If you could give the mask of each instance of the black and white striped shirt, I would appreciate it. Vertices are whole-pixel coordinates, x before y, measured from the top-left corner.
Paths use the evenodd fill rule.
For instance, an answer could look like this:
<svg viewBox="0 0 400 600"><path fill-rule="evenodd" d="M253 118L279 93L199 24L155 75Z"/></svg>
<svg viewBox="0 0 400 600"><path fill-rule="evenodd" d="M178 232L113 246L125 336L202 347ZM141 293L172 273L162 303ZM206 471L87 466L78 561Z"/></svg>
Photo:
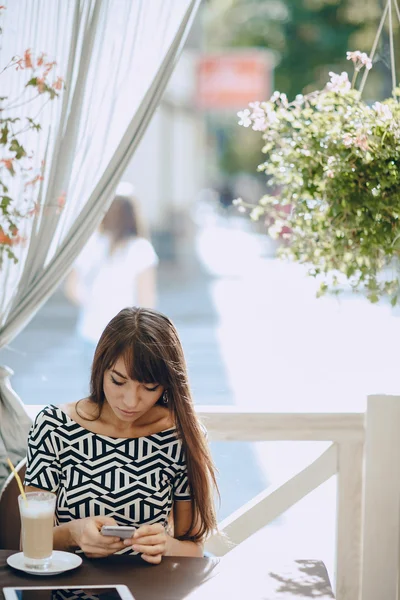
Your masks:
<svg viewBox="0 0 400 600"><path fill-rule="evenodd" d="M143 524L162 523L165 527L174 501L191 500L184 452L175 428L170 428L155 434L136 438L114 438L89 431L73 420L57 406L49 405L38 414L31 429L28 440L28 462L24 484L56 493L56 525L75 519L101 515L113 517L119 525L132 525L137 527ZM135 554L130 547L119 552Z"/></svg>

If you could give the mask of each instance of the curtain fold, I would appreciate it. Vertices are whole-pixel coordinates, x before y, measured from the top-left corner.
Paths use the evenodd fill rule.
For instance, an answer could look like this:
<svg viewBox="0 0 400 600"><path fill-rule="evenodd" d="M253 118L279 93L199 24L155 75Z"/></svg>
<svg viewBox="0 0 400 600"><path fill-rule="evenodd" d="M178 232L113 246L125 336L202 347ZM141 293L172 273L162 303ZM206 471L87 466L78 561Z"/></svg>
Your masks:
<svg viewBox="0 0 400 600"><path fill-rule="evenodd" d="M111 204L114 191L135 151L158 104L181 51L201 0L49 0L13 0L8 4L3 24L4 33L0 50L0 66L12 56L31 48L46 52L57 60L57 73L65 77L66 88L61 97L54 100L41 111L40 119L42 130L37 137L28 132L25 142L34 153L34 168L42 170L43 179L31 193L30 201L35 207L32 217L24 220L22 233L29 240L28 245L15 248L19 261L16 265L6 260L0 273L0 349L9 344L56 289ZM9 370L0 367L0 435L9 426L4 419L17 421L15 406L23 406L14 392L10 393ZM11 98L21 89L24 74L6 71L6 84ZM14 198L21 198L21 207L27 205L25 184L14 177L9 194ZM18 116L31 116L27 105L18 109ZM26 437L28 423L22 420L21 437Z"/></svg>

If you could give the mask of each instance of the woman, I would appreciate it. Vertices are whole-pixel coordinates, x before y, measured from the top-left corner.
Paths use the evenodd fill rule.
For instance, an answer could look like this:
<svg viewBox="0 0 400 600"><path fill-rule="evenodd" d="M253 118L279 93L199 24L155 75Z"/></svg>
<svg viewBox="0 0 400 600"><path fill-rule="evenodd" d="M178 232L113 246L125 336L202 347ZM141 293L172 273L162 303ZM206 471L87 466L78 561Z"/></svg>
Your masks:
<svg viewBox="0 0 400 600"><path fill-rule="evenodd" d="M126 182L121 182L117 189L112 205L102 221L99 232L94 234L77 260L74 267L66 281L65 291L70 300L79 306L78 333L85 342L91 360L96 345L104 328L113 316L124 307L138 305L154 309L156 302L156 269L158 258L152 245L147 238L147 233L143 223L138 204L133 194L133 187Z"/></svg>
<svg viewBox="0 0 400 600"><path fill-rule="evenodd" d="M175 327L167 317L151 309L125 308L106 326L97 346L92 367L90 396L75 403L59 406L49 405L38 414L28 439L28 462L25 483L27 491L43 489L57 494L54 548L61 550L79 549L92 558L118 553L140 553L143 559L151 563L159 563L164 555L187 556L202 556L204 539L217 527L212 493L216 484L215 471L205 436L194 410L182 347ZM124 541L103 536L100 532L102 526L115 524L138 526L133 538ZM167 527L171 516L173 523L171 531Z"/></svg>

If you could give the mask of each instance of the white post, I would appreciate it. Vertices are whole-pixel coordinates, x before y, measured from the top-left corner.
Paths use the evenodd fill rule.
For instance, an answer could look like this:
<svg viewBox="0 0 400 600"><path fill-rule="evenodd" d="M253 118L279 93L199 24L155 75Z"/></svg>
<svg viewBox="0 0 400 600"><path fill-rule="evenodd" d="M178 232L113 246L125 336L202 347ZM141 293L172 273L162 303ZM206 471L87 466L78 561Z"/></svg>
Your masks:
<svg viewBox="0 0 400 600"><path fill-rule="evenodd" d="M336 600L360 600L362 540L361 538L362 522L363 460L364 446L362 442L346 442L338 444L337 521L336 560Z"/></svg>
<svg viewBox="0 0 400 600"><path fill-rule="evenodd" d="M366 422L365 463L363 532L362 587L362 600L399 600L398 589L400 520L400 396L369 396L368 400Z"/></svg>

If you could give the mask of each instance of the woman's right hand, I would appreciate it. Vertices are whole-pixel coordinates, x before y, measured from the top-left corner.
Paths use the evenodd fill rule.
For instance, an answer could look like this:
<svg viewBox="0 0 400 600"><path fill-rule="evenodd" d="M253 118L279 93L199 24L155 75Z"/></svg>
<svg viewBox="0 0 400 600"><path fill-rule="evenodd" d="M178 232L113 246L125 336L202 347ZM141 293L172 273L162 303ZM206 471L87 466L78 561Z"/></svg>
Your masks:
<svg viewBox="0 0 400 600"><path fill-rule="evenodd" d="M127 548L118 537L112 537L101 535L101 529L103 525L118 525L112 517L98 516L74 520L69 523L69 527L71 536L72 544L79 547L88 558L97 558L109 556L122 549Z"/></svg>

